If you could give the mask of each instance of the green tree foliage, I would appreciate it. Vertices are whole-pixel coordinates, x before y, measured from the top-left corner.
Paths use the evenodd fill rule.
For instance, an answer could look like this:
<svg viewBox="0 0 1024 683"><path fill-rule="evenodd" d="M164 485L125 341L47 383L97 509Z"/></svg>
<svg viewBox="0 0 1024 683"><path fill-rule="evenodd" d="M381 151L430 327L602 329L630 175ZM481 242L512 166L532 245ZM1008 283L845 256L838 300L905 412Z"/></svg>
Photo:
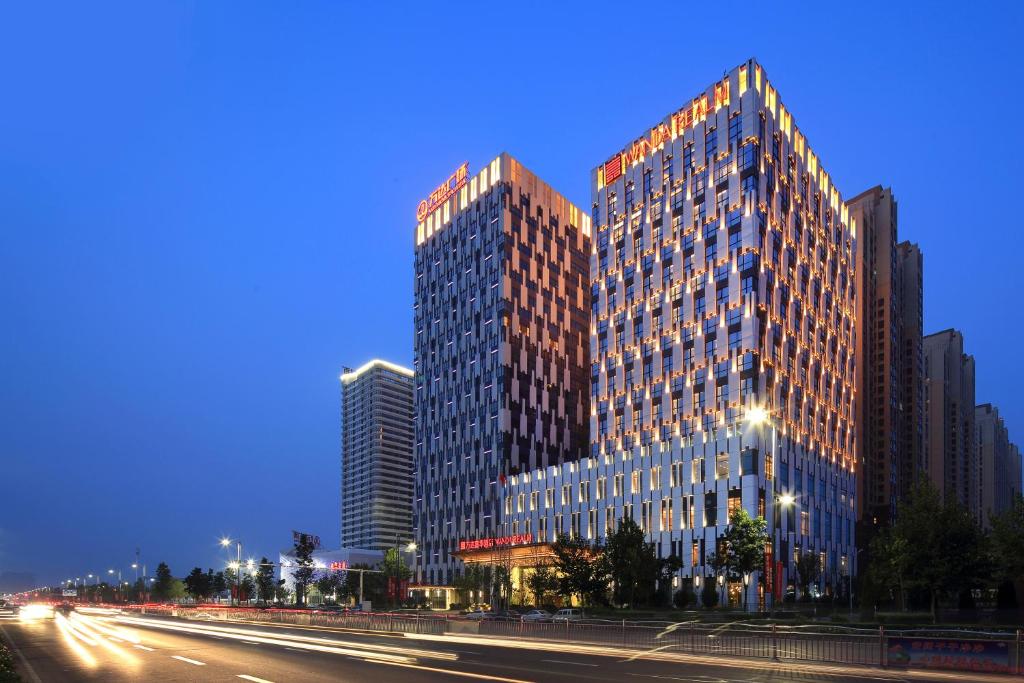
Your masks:
<svg viewBox="0 0 1024 683"><path fill-rule="evenodd" d="M197 603L207 599L211 593L212 587L210 577L198 567L194 567L190 574L185 578L184 583L186 593Z"/></svg>
<svg viewBox="0 0 1024 683"><path fill-rule="evenodd" d="M1024 499L1019 495L1014 498L1010 508L1004 512L990 516L990 534L993 577L999 582L1024 580Z"/></svg>
<svg viewBox="0 0 1024 683"><path fill-rule="evenodd" d="M813 552L807 551L799 554L796 559L795 564L797 577L801 592L801 598L805 600L810 600L810 586L821 576L821 567L819 557Z"/></svg>
<svg viewBox="0 0 1024 683"><path fill-rule="evenodd" d="M273 601L276 584L274 576L274 567L266 557L261 557L259 565L256 573L255 582L259 601L265 603Z"/></svg>
<svg viewBox="0 0 1024 683"><path fill-rule="evenodd" d="M213 576L211 585L213 593L219 595L228 590L230 584L228 582L224 572L222 571L217 571Z"/></svg>
<svg viewBox="0 0 1024 683"><path fill-rule="evenodd" d="M159 601L172 599L171 593L172 585L174 579L168 565L162 561L157 567L156 574L151 591L153 598Z"/></svg>
<svg viewBox="0 0 1024 683"><path fill-rule="evenodd" d="M551 547L556 557L554 565L559 577L559 592L568 603L575 594L585 606L605 602L610 578L602 547L588 543L585 539L561 533Z"/></svg>
<svg viewBox="0 0 1024 683"><path fill-rule="evenodd" d="M168 591L168 599L172 601L180 601L186 596L185 585L180 579L172 579Z"/></svg>
<svg viewBox="0 0 1024 683"><path fill-rule="evenodd" d="M241 583L241 592L239 596L239 601L251 601L255 596L257 589L254 573L247 573L242 576Z"/></svg>
<svg viewBox="0 0 1024 683"><path fill-rule="evenodd" d="M459 595L460 604L469 606L488 597L484 595L491 582L491 567L478 564L470 564L465 566L463 572L455 578L453 584Z"/></svg>
<svg viewBox="0 0 1024 683"><path fill-rule="evenodd" d="M343 592L344 583L337 572L330 570L319 570L314 578L314 584L317 590L324 602L338 602L339 594Z"/></svg>
<svg viewBox="0 0 1024 683"><path fill-rule="evenodd" d="M549 596L557 591L559 586L557 574L553 571L551 567L545 564L537 567L530 573L526 580L527 587L534 597L535 605L539 607L549 604Z"/></svg>
<svg viewBox="0 0 1024 683"><path fill-rule="evenodd" d="M915 589L928 595L933 621L937 619L937 608L940 597L956 595L980 584L983 577L991 575L986 540L968 510L951 494L944 500L930 481L923 477L913 486L908 498L900 503L897 512L897 520L888 533L881 535L887 540L872 547L872 576L887 588L901 593Z"/></svg>
<svg viewBox="0 0 1024 683"><path fill-rule="evenodd" d="M295 588L296 604L302 607L305 603L306 591L312 580L315 569L312 555L314 548L312 540L303 533L295 543L294 548L295 566L292 572Z"/></svg>
<svg viewBox="0 0 1024 683"><path fill-rule="evenodd" d="M659 577L660 566L653 543L646 542L643 531L631 517L623 517L614 531L608 535L604 549L604 559L611 576L614 603L634 607L638 598L645 603L653 593Z"/></svg>

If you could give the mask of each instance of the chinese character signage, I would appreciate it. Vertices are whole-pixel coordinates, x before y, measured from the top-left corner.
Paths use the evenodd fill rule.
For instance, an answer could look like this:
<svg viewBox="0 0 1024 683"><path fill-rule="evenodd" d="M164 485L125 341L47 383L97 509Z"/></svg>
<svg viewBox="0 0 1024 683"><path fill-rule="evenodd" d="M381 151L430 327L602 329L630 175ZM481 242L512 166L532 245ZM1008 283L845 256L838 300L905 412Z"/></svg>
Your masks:
<svg viewBox="0 0 1024 683"><path fill-rule="evenodd" d="M431 213L454 195L459 190L466 185L468 177L468 162L461 165L445 182L440 185L425 199L420 202L417 208L417 220L422 222Z"/></svg>
<svg viewBox="0 0 1024 683"><path fill-rule="evenodd" d="M459 551L487 549L520 545L532 543L532 533L527 533L500 537L496 537L472 540L460 540L459 545Z"/></svg>
<svg viewBox="0 0 1024 683"><path fill-rule="evenodd" d="M893 666L979 672L1010 673L1009 647L1006 641L966 640L955 640L936 638L888 638L888 665Z"/></svg>

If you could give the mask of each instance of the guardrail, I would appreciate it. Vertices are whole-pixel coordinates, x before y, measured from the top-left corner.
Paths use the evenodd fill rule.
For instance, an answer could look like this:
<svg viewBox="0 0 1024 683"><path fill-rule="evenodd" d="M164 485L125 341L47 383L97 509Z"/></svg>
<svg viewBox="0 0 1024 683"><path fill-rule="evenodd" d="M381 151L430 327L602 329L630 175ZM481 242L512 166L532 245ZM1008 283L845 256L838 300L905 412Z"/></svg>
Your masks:
<svg viewBox="0 0 1024 683"><path fill-rule="evenodd" d="M656 649L679 653L890 667L904 667L1019 674L1024 669L1022 632L927 629L900 630L872 629L817 624L802 626L741 622L724 623L641 621L590 619L552 623L486 619L472 620L449 614L391 612L369 613L337 613L312 610L210 606L145 606L128 607L141 613L194 620L263 622L304 626L320 626L367 631L441 635L468 633L485 636L614 646L639 650Z"/></svg>

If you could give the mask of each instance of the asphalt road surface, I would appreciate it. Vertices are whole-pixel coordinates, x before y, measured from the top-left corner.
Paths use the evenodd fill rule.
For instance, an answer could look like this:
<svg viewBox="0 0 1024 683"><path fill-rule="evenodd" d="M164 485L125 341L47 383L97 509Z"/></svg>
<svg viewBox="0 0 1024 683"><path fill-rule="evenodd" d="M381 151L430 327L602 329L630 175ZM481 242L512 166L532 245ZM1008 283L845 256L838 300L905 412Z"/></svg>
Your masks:
<svg viewBox="0 0 1024 683"><path fill-rule="evenodd" d="M679 681L689 683L758 683L827 681L831 683L895 681L966 681L965 674L900 672L844 666L795 664L683 655L669 652L641 652L566 643L541 643L474 636L411 636L365 633L326 628L199 622L98 612L76 612L66 617L0 620L0 636L14 651L27 683L62 683L66 681L244 681L274 683L343 681L406 682L487 680L511 683L553 681ZM1011 681L1014 677L970 675L970 681Z"/></svg>

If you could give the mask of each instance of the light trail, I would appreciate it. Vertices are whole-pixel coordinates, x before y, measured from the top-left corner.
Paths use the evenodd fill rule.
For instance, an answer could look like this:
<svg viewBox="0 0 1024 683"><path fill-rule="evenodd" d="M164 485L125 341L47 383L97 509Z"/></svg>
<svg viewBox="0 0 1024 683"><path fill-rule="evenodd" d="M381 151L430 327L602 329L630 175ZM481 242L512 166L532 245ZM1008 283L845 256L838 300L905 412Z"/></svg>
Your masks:
<svg viewBox="0 0 1024 683"><path fill-rule="evenodd" d="M174 623L131 617L120 617L118 621L146 627L206 636L215 635L243 642L251 642L281 646L291 646L299 649L351 656L361 659L368 659L400 663L414 663L417 657L455 661L458 655L434 652L427 650L353 642L252 630L218 626Z"/></svg>
<svg viewBox="0 0 1024 683"><path fill-rule="evenodd" d="M77 641L77 639L82 639L82 635L73 634L66 618L58 614L55 618L56 626L61 632L66 645L79 659L84 665L91 668L96 666L97 662L94 656L86 650L84 646ZM95 645L95 641L90 644Z"/></svg>
<svg viewBox="0 0 1024 683"><path fill-rule="evenodd" d="M480 674L469 672L412 664L365 659L367 662L431 672L475 679L479 680L496 681L503 683L531 683L533 682L520 679L514 679L499 677L487 674Z"/></svg>

